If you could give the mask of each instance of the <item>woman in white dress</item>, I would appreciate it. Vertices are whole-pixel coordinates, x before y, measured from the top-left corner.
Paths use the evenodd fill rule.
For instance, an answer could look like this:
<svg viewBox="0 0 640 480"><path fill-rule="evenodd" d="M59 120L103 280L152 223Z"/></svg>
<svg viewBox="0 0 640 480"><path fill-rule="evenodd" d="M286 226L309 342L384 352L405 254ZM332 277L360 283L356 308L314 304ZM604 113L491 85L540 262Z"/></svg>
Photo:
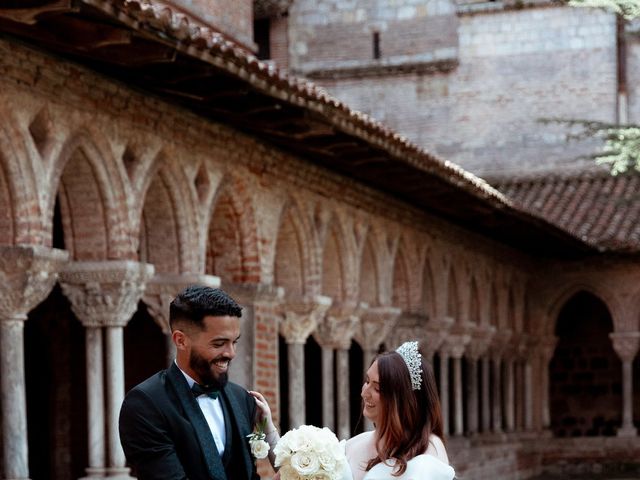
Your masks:
<svg viewBox="0 0 640 480"><path fill-rule="evenodd" d="M419 352L418 342L406 342L394 352L388 352L378 355L367 371L361 394L363 402L363 415L374 423L375 431L365 432L347 441L346 452L354 480L452 480L456 475L449 463L443 440L443 428L440 404L432 368Z"/></svg>

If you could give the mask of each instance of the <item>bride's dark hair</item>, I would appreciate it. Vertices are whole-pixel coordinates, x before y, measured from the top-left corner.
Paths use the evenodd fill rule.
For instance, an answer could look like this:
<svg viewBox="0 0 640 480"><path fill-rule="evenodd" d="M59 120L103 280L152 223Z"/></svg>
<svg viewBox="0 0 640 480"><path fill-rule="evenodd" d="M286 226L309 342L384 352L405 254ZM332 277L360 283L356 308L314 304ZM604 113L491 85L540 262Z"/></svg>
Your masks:
<svg viewBox="0 0 640 480"><path fill-rule="evenodd" d="M366 470L370 470L375 465L393 458L397 461L394 476L402 475L406 470L408 461L427 450L431 435L435 434L443 440L443 425L439 398L432 368L429 362L422 358L421 385L420 390L413 390L408 368L401 356L395 352L381 353L377 358L378 365L381 414L376 425L378 456L369 460Z"/></svg>

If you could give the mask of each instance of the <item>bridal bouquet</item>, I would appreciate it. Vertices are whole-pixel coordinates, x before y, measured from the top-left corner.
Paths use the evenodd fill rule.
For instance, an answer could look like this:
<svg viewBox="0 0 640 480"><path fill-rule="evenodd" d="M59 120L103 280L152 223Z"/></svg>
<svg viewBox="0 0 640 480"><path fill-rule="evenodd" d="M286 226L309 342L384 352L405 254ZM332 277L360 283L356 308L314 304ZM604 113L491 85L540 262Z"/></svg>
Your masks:
<svg viewBox="0 0 640 480"><path fill-rule="evenodd" d="M344 478L350 478L349 467L345 455L345 441L339 442L334 433L327 428L320 428L313 426L303 425L286 433L278 442L274 449L275 459L275 467L280 467L279 471L281 480L340 480Z"/></svg>

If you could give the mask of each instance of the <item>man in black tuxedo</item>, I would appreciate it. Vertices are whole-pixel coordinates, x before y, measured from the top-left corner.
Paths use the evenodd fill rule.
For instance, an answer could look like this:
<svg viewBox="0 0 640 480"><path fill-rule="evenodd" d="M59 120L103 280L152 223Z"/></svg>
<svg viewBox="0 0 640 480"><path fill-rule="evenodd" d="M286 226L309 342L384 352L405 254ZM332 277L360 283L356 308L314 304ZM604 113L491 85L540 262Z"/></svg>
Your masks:
<svg viewBox="0 0 640 480"><path fill-rule="evenodd" d="M190 286L174 299L170 307L170 322L173 341L177 349L176 360L167 370L161 371L135 387L128 393L121 408L119 424L121 442L128 460L139 480L257 480L258 476L247 438L253 431L256 420L266 419L266 434L275 431L268 406L261 395L228 382L229 364L236 354L236 345L240 335L241 307L222 290L199 286Z"/></svg>

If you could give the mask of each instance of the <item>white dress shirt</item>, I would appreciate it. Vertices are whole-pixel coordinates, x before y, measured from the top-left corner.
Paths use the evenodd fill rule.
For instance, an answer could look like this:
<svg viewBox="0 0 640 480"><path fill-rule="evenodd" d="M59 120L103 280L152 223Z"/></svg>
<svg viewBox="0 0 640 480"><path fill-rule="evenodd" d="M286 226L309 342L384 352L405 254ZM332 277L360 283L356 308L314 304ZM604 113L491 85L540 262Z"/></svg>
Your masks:
<svg viewBox="0 0 640 480"><path fill-rule="evenodd" d="M221 458L225 449L226 434L224 418L220 397L214 399L204 394L195 397L197 401L209 427ZM187 373L181 370L187 381L190 389L196 381L190 377Z"/></svg>

